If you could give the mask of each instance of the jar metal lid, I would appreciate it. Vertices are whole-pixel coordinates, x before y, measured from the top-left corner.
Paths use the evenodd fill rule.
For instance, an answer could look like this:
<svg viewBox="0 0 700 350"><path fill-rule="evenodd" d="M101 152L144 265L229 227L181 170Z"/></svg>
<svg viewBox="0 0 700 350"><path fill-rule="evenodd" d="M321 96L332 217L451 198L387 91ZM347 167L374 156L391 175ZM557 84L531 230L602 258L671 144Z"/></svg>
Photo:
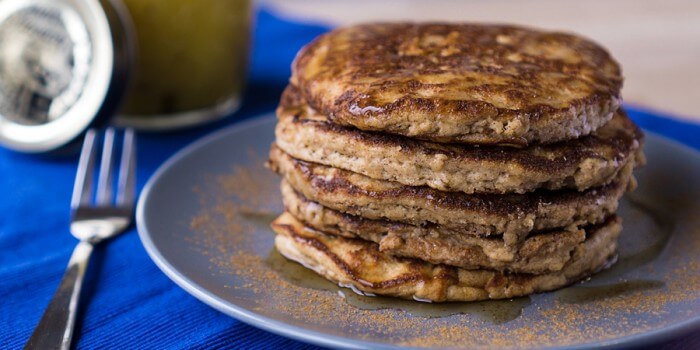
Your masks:
<svg viewBox="0 0 700 350"><path fill-rule="evenodd" d="M133 53L130 24L121 3L95 0L13 0L0 2L0 143L9 148L24 152L37 153L55 150L71 142L97 121L109 117L115 110L125 91L128 73L131 69Z"/></svg>

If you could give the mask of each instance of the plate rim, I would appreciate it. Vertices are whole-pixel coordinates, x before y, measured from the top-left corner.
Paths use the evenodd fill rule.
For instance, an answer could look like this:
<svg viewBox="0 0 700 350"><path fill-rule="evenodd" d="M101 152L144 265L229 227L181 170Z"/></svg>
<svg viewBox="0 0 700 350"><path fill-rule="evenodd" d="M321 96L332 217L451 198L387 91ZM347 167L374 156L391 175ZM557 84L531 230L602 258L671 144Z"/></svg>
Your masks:
<svg viewBox="0 0 700 350"><path fill-rule="evenodd" d="M274 112L268 112L207 134L190 143L174 153L153 173L143 188L137 203L135 218L138 235L141 242L150 258L162 272L178 286L200 301L216 310L247 324L281 336L312 344L337 348L358 349L369 348L396 349L405 349L405 347L392 344L371 342L364 340L333 335L293 325L264 316L234 304L213 294L178 271L156 247L146 224L145 206L156 184L173 166L189 155L212 143L236 133L268 123L275 118ZM641 333L604 341L558 346L543 347L549 349L585 349L594 347L600 349L614 349L652 343L657 344L683 334L688 334L693 330L700 328L700 314L683 322ZM670 147L679 149L700 159L700 151L666 136L644 129L645 138L657 138Z"/></svg>
<svg viewBox="0 0 700 350"><path fill-rule="evenodd" d="M135 217L138 236L147 253L151 259L162 272L178 286L200 301L216 310L254 327L263 329L272 333L308 343L338 348L357 349L363 349L372 346L376 348L378 344L365 341L331 335L298 327L260 315L252 311L247 310L206 291L206 289L185 276L168 261L156 247L146 225L145 209L146 203L159 179L171 168L182 159L211 143L243 130L267 123L275 116L274 112L269 112L232 125L205 135L178 150L159 166L144 186L137 202ZM400 347L391 346L383 348L396 349Z"/></svg>

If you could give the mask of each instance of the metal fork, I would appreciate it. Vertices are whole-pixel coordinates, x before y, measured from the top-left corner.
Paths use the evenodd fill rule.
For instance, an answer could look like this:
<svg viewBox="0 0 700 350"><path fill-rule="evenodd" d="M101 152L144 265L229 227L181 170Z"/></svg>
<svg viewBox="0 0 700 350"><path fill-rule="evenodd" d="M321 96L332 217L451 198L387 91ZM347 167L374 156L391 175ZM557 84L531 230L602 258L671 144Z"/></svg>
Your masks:
<svg viewBox="0 0 700 350"><path fill-rule="evenodd" d="M24 349L69 349L71 343L82 283L94 245L125 231L132 221L135 198L135 138L133 130L125 129L115 201L113 187L115 130L111 127L105 131L95 202L92 198L96 148L95 142L97 134L96 130L90 130L86 133L81 153L71 201L71 219L70 232L80 241L74 250L59 286L42 317Z"/></svg>

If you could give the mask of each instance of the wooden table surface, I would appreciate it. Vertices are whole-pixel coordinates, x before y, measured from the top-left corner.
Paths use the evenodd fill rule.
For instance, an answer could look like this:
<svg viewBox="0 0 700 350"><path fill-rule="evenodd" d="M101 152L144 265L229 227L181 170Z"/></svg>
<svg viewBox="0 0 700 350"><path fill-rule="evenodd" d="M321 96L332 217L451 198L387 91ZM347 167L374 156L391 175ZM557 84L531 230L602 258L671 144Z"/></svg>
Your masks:
<svg viewBox="0 0 700 350"><path fill-rule="evenodd" d="M676 0L634 1L630 0L608 1L599 0L583 1L532 0L528 1L510 0L489 1L485 0L445 1L392 0L388 1L357 0L265 0L262 5L283 17L303 21L334 25L345 25L359 22L389 20L417 20L470 21L515 23L551 29L576 32L602 43L622 65L625 78L623 93L625 103L700 123L700 55L700 1Z"/></svg>

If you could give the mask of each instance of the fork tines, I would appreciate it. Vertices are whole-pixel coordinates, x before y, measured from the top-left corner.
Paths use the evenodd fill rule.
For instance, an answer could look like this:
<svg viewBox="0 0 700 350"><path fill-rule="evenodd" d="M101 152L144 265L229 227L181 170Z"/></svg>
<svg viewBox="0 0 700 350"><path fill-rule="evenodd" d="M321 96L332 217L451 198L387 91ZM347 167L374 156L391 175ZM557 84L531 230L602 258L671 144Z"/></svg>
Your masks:
<svg viewBox="0 0 700 350"><path fill-rule="evenodd" d="M132 207L135 199L135 136L132 129L125 129L123 132L118 174L116 201L114 199L114 173L115 155L118 151L115 142L117 138L117 131L113 128L108 128L103 135L103 146L101 152L101 158L94 205L101 206ZM74 210L81 206L91 206L93 201L93 187L95 168L95 160L97 152L96 141L98 137L98 131L91 129L86 132L80 157L71 203L71 209Z"/></svg>

